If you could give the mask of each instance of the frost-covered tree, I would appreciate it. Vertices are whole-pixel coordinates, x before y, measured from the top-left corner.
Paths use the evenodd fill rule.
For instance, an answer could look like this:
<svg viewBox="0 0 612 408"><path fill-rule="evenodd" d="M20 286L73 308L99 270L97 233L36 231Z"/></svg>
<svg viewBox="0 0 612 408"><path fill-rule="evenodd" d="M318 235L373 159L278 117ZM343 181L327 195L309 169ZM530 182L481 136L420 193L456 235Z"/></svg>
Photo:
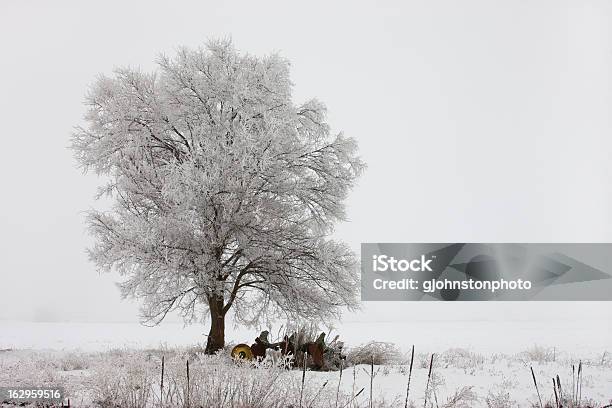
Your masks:
<svg viewBox="0 0 612 408"><path fill-rule="evenodd" d="M358 157L356 140L330 132L324 105L314 99L299 106L293 103L288 61L274 54L263 58L237 53L230 41L212 41L202 50L181 49L174 58L159 57L157 73L145 73L132 69L117 69L112 77L100 77L86 96L86 127L76 129L71 145L81 166L105 176L110 181L100 188L100 196L111 195L114 205L110 212L90 211L87 221L96 242L89 255L101 271L116 269L123 277L120 287L123 297L143 298L142 314L145 321L156 325L173 309L189 322L210 316L211 326L206 349L210 354L224 346L225 317L231 309L240 323L253 324L266 315L324 319L337 316L342 306L355 307L358 282L355 256L345 244L329 239L335 222L345 219L344 200L365 166Z"/></svg>

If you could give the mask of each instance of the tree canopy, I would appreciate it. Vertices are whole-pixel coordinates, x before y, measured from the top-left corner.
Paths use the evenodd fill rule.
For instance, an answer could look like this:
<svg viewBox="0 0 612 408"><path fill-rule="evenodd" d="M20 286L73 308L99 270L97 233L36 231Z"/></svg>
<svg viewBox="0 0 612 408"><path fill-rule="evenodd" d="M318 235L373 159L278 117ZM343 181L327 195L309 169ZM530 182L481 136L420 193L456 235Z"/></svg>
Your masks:
<svg viewBox="0 0 612 408"><path fill-rule="evenodd" d="M86 125L76 130L71 143L80 164L87 170L93 170L110 180L99 191L112 197L114 205L111 211L90 211L86 220L96 243L89 250L90 257L101 270L116 269L124 278L120 285L123 297L143 298L142 314L146 321L157 324L172 310L178 310L186 321L202 319L208 309L214 329L231 309L240 323L256 323L263 315L309 318L335 317L342 306L355 307L358 278L355 256L346 245L330 238L334 224L345 219L345 198L365 166L357 154L356 140L332 132L326 120L326 106L314 99L299 105L293 103L288 61L275 54L261 57L238 53L230 41L214 41L197 50L180 49L174 57L160 56L156 73L146 73L130 68L115 69L114 75L99 77L86 96ZM212 350L223 345L223 333L213 340Z"/></svg>

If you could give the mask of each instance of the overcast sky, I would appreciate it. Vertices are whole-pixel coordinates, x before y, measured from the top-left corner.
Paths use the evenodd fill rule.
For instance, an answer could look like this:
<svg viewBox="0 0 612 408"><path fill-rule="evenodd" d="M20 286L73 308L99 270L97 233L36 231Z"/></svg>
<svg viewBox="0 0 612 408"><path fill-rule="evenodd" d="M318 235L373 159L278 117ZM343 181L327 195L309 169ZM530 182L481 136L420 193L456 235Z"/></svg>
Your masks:
<svg viewBox="0 0 612 408"><path fill-rule="evenodd" d="M363 157L370 166L348 200L349 223L339 226L336 235L358 250L360 242L612 242L612 68L611 3L604 1L371 1L367 3L314 1L296 3L256 1L90 2L0 1L0 111L2 136L0 168L3 194L0 203L0 319L47 321L136 321L138 305L120 301L114 275L98 275L83 251L91 242L84 230L83 211L98 205L93 198L99 179L81 173L67 148L73 126L82 123L84 92L97 75L125 65L155 70L153 62L160 51L171 55L178 46L198 47L209 38L231 36L239 50L260 55L276 51L291 60L296 102L316 97L328 105L332 127L358 139ZM588 316L612 319L610 303L580 303L467 304L437 303L370 304L349 319L467 318L547 318L561 315L570 319Z"/></svg>

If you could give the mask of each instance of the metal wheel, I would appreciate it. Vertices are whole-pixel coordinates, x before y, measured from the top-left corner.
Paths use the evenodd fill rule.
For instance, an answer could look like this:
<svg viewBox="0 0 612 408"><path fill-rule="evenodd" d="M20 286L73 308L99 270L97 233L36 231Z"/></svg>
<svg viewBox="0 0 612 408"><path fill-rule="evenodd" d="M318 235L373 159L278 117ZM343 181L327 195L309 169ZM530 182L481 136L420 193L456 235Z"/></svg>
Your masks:
<svg viewBox="0 0 612 408"><path fill-rule="evenodd" d="M231 356L236 359L251 360L252 360L253 356L252 350L251 349L248 345L244 344L238 344L233 348L231 352Z"/></svg>

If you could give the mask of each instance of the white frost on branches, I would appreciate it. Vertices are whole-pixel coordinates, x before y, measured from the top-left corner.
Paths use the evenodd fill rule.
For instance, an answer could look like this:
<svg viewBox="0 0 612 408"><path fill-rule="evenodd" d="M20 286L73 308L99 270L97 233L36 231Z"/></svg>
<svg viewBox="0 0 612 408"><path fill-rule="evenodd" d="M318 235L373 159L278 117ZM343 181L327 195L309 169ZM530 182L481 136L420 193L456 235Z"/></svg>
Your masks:
<svg viewBox="0 0 612 408"><path fill-rule="evenodd" d="M355 307L358 282L355 256L346 245L329 239L335 222L345 219L344 200L365 166L358 156L356 140L330 133L324 105L314 99L298 107L292 103L288 61L276 55L261 58L237 53L229 41L216 41L199 50L181 49L174 58L160 57L158 73L144 73L131 69L117 69L113 77L101 77L87 94L87 128L79 128L72 139L77 160L86 168L107 176L110 181L100 192L112 195L115 204L111 212L91 211L87 222L96 242L89 255L101 270L117 269L125 279L120 285L124 297L144 298L143 315L149 323L159 323L170 310L179 310L187 321L202 318L202 307L223 316L232 308L243 323L253 323L267 313L284 312L288 317L325 318L336 316L340 306Z"/></svg>

